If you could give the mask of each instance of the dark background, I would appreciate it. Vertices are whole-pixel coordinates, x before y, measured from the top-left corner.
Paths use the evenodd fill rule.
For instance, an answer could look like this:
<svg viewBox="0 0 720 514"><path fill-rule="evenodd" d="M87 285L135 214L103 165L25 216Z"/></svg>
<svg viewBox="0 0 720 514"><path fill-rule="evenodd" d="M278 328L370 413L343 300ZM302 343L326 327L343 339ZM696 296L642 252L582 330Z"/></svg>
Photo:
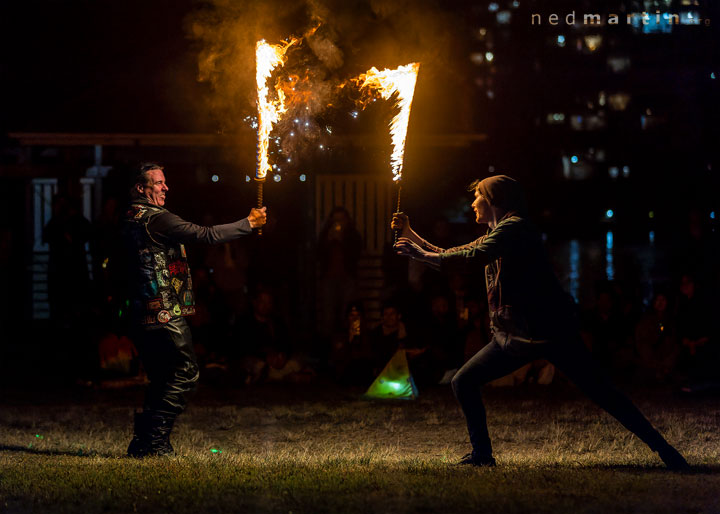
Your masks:
<svg viewBox="0 0 720 514"><path fill-rule="evenodd" d="M525 183L534 219L550 241L601 240L610 226L618 244L636 244L652 230L659 247L671 248L686 228L688 211L698 211L708 231L714 231L718 206L718 101L720 12L710 0L592 1L307 2L91 1L3 1L0 16L0 191L6 290L2 316L5 327L34 326L28 312L28 187L33 178L56 177L68 191L94 162L93 144L27 143L17 134L204 134L237 138L237 145L105 145L101 164L112 167L103 189L105 196L124 196L128 171L140 160L158 160L167 166L170 209L196 222L208 217L218 222L245 216L253 201L253 186L244 179L255 172L255 134L246 118L254 116L252 44L262 36L272 43L320 24L317 37L338 56L334 61L306 44L291 55L286 72L309 73L318 102L307 117L310 127L289 151L295 159L280 172L283 182L269 182L266 196L280 233L292 234L288 241L306 263L299 271L312 278L313 176L322 173L368 173L389 176L389 140L384 127L392 110L384 103L374 104L354 118L356 96L336 87L372 66L393 67L413 61L421 62L406 151L403 207L422 234L438 216L451 220L458 241L477 235L477 228L467 218L469 199L464 187L475 178L507 172ZM623 13L657 10L685 15L689 12L711 20L710 26L679 24L668 30L626 25ZM562 21L573 10L581 21L584 13L621 14L619 26L566 26ZM628 94L625 109L612 108L611 96ZM542 26L532 25L531 14L542 14ZM547 22L551 12L562 20L554 27ZM593 50L587 36L603 38Z"/></svg>

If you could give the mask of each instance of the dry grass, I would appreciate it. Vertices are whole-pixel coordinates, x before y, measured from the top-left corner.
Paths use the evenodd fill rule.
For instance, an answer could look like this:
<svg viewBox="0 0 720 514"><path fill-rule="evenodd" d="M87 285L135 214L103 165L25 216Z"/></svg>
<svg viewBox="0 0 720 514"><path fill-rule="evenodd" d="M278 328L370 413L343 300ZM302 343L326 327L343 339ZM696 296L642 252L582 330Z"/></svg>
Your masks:
<svg viewBox="0 0 720 514"><path fill-rule="evenodd" d="M470 469L451 466L469 447L462 417L447 388L424 393L416 403L374 403L356 400L360 392L314 387L299 389L260 388L241 391L202 391L179 422L173 440L181 458L136 460L123 457L129 438L132 408L140 402L139 393L84 392L69 399L60 393L49 396L3 392L0 408L0 512L8 512L352 512L720 512L720 405L716 398L687 400L656 391L633 394L639 405L698 470L692 474L669 473L643 444L573 391L561 388L487 392L490 426L499 466L493 469Z"/></svg>

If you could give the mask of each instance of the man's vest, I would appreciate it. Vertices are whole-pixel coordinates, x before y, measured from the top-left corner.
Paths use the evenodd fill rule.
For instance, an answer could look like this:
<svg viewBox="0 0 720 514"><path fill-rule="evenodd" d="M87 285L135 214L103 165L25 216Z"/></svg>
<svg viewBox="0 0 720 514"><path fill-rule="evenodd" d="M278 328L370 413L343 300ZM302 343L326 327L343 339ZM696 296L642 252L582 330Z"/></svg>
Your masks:
<svg viewBox="0 0 720 514"><path fill-rule="evenodd" d="M132 203L125 216L123 231L128 247L129 254L130 296L130 312L134 321L146 326L161 325L180 317L195 314L194 299L192 291L192 282L184 244L165 244L153 238L148 229L148 223L155 216L166 211L163 208L144 203Z"/></svg>

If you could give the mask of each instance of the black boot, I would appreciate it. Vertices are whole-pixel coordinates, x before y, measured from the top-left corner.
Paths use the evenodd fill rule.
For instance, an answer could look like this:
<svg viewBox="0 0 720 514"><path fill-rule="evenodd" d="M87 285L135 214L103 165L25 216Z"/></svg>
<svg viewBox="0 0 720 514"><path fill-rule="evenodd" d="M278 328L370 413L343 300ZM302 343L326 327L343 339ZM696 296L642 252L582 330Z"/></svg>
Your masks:
<svg viewBox="0 0 720 514"><path fill-rule="evenodd" d="M175 452L170 442L170 435L177 415L174 413L158 411L153 411L150 416L149 421L148 437L149 449L148 454L154 456L174 456Z"/></svg>
<svg viewBox="0 0 720 514"><path fill-rule="evenodd" d="M150 447L148 437L148 417L146 412L134 412L134 431L133 438L130 443L127 450L128 457L141 458L149 454Z"/></svg>
<svg viewBox="0 0 720 514"><path fill-rule="evenodd" d="M468 466L483 467L492 467L496 466L496 461L492 456L486 455L480 455L474 451L465 455L456 465L461 466L470 465Z"/></svg>

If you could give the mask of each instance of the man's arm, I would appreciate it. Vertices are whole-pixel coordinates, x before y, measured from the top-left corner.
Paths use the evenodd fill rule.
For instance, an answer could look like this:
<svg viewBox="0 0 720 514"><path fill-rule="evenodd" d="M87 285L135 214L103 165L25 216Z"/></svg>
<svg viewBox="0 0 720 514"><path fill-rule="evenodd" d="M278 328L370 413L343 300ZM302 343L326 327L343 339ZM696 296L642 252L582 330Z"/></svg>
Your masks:
<svg viewBox="0 0 720 514"><path fill-rule="evenodd" d="M181 243L193 243L198 242L211 244L224 243L249 234L252 232L250 221L246 217L233 223L210 226L200 226L184 220L175 214L166 211L153 217L148 224L148 229L151 235L157 235Z"/></svg>

